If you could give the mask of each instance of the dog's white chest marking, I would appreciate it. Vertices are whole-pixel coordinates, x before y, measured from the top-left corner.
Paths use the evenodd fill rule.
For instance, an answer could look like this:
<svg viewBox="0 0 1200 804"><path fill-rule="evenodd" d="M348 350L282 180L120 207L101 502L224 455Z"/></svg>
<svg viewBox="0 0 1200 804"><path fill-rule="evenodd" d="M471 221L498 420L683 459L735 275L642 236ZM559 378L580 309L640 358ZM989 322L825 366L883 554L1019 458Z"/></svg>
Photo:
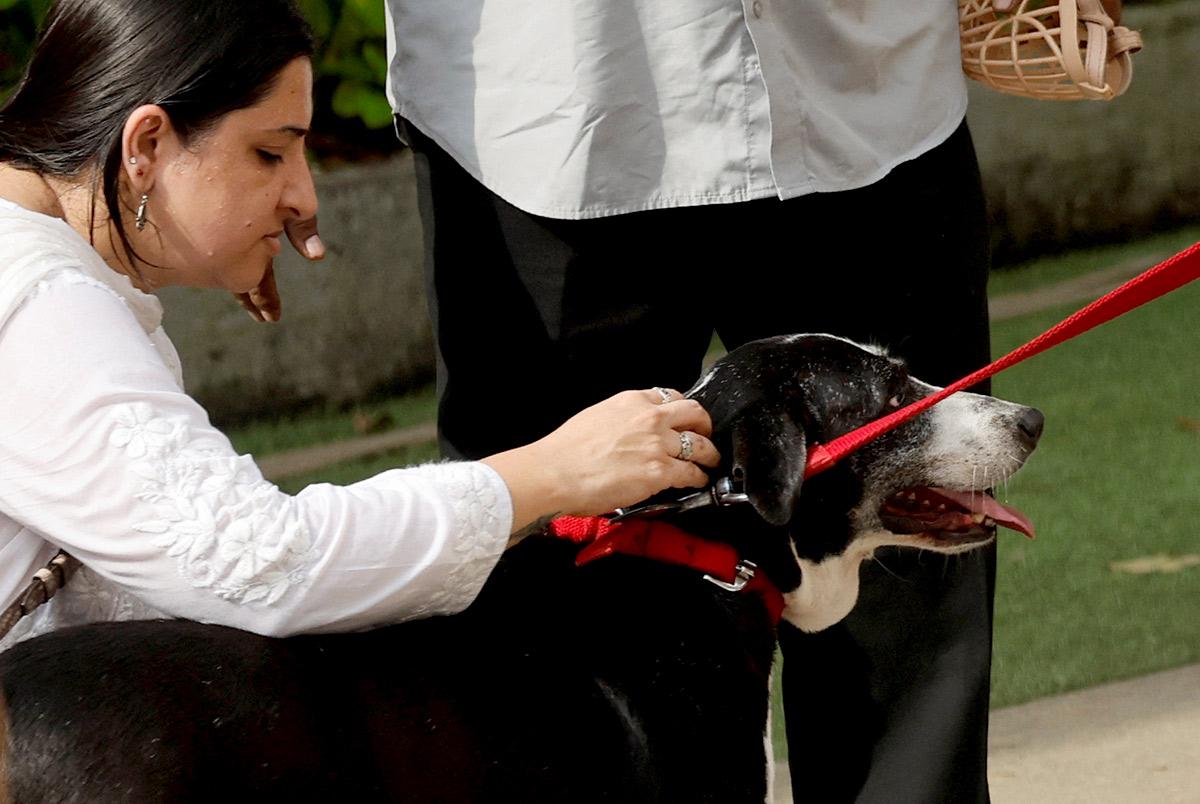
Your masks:
<svg viewBox="0 0 1200 804"><path fill-rule="evenodd" d="M870 555L866 552L853 548L845 553L826 557L818 562L796 557L802 576L800 585L793 591L784 593L785 607L783 617L803 631L814 632L827 628L844 618L855 605L859 591L859 571L862 561Z"/></svg>

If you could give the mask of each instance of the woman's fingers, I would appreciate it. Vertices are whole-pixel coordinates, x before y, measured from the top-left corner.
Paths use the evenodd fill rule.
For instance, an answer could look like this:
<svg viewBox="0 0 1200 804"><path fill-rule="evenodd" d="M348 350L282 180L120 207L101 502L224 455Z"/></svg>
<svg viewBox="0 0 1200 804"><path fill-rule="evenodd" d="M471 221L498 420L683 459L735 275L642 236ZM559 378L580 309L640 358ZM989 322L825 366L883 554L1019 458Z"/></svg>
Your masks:
<svg viewBox="0 0 1200 804"><path fill-rule="evenodd" d="M652 394L652 401L663 404L683 398L683 395L675 389L656 386L646 393Z"/></svg>
<svg viewBox="0 0 1200 804"><path fill-rule="evenodd" d="M657 405L661 422L669 431L663 436L667 455L680 461L715 467L719 462L720 456L709 438L712 430L711 420L707 412L697 401L685 398L675 389L656 387L642 393L648 399Z"/></svg>
<svg viewBox="0 0 1200 804"><path fill-rule="evenodd" d="M266 270L257 288L245 293L237 293L233 294L235 298L257 322L275 322L279 320L281 313L281 301L275 279L273 265L269 265Z"/></svg>
<svg viewBox="0 0 1200 804"><path fill-rule="evenodd" d="M321 260L325 255L326 249L318 233L317 217L314 216L310 218L289 220L285 224L285 230L289 239L293 246L301 255L310 260Z"/></svg>
<svg viewBox="0 0 1200 804"><path fill-rule="evenodd" d="M720 459L720 455L710 439L694 431L685 430L683 431L672 431L672 434L667 436L665 442L667 454L676 459L710 467L716 467Z"/></svg>
<svg viewBox="0 0 1200 804"><path fill-rule="evenodd" d="M263 319L270 322L278 322L281 316L281 301L276 282L273 264L268 266L258 286L248 292L249 302L256 307Z"/></svg>
<svg viewBox="0 0 1200 804"><path fill-rule="evenodd" d="M691 431L706 436L711 435L712 429L711 419L700 403L692 399L680 398L660 406L664 416L666 425L672 429L680 431Z"/></svg>
<svg viewBox="0 0 1200 804"><path fill-rule="evenodd" d="M687 461L673 460L669 473L667 487L676 488L698 488L707 486L709 482L709 477L702 469L693 462Z"/></svg>

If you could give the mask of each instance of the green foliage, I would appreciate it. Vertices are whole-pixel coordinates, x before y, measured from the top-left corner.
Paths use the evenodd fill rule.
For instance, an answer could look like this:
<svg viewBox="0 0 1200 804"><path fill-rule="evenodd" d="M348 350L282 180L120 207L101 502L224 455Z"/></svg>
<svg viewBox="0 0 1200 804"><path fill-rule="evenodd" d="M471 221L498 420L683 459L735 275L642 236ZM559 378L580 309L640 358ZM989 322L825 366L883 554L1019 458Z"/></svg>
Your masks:
<svg viewBox="0 0 1200 804"><path fill-rule="evenodd" d="M386 22L382 0L300 0L299 6L312 26L319 42L315 65L318 82L318 103L326 99L334 113L343 118L360 120L368 129L379 129L390 125L392 114L384 93L387 65L385 50Z"/></svg>
<svg viewBox="0 0 1200 804"><path fill-rule="evenodd" d="M0 103L20 79L26 62L30 56L37 28L45 16L51 0L0 0Z"/></svg>
<svg viewBox="0 0 1200 804"><path fill-rule="evenodd" d="M297 4L313 28L318 43L314 60L317 119L313 125L317 150L363 156L394 148L394 137L386 130L393 118L384 91L386 76L386 23L383 0L297 0ZM52 0L0 0L0 101L16 84L30 55L38 26L44 18Z"/></svg>

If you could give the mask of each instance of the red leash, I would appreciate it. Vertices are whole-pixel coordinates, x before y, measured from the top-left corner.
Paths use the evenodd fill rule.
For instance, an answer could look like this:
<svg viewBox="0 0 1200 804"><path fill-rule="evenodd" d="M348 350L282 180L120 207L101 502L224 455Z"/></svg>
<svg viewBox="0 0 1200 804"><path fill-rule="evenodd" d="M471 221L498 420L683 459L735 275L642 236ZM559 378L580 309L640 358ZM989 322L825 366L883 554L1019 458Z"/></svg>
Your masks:
<svg viewBox="0 0 1200 804"><path fill-rule="evenodd" d="M918 415L949 396L990 377L1026 359L1135 309L1200 277L1200 243L1197 243L1127 282L1069 317L1014 351L933 394L822 445L815 445L809 452L805 474L806 478L824 471L860 447Z"/></svg>

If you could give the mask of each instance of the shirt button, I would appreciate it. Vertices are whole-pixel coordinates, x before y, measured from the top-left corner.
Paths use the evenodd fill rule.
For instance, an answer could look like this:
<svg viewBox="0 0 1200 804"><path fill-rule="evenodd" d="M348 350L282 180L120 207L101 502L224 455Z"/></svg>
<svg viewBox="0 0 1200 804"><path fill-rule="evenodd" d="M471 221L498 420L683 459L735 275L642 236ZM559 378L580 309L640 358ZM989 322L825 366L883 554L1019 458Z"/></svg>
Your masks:
<svg viewBox="0 0 1200 804"><path fill-rule="evenodd" d="M757 19L761 18L763 10L763 5L761 0L755 0L752 4L752 10L753 16Z"/></svg>

